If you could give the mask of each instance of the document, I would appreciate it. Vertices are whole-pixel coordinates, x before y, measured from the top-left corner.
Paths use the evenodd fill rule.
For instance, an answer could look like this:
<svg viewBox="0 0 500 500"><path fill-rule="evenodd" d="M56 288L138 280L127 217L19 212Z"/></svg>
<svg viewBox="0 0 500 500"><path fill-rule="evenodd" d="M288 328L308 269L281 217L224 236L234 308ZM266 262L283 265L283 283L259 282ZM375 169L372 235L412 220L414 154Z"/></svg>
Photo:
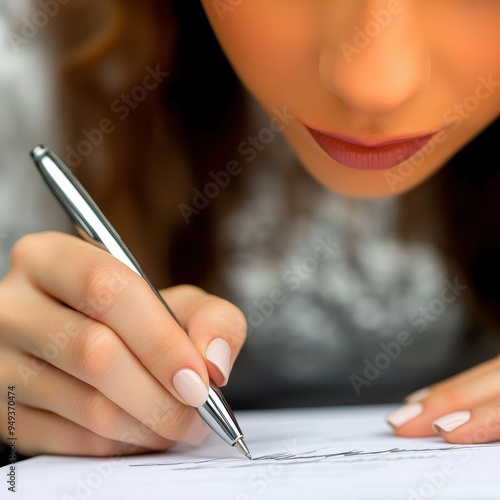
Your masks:
<svg viewBox="0 0 500 500"><path fill-rule="evenodd" d="M59 500L104 499L109 500L212 499L217 500L284 499L366 499L383 500L462 499L467 500L500 499L500 443L480 445L450 445L438 437L408 439L394 436L383 417L395 407L384 405L307 409L239 412L237 416L254 459L250 461L214 435L198 448L180 444L167 452L120 458L95 458L40 456L16 464L16 499ZM2 485L5 481L8 467L4 467ZM5 492L0 498L9 498L7 487Z"/></svg>

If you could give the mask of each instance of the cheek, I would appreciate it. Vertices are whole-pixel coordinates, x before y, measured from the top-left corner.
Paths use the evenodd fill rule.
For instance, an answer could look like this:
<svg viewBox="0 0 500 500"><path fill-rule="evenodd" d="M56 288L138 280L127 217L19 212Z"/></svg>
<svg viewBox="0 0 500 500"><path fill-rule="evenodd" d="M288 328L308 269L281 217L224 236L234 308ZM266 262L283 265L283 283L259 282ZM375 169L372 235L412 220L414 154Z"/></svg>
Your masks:
<svg viewBox="0 0 500 500"><path fill-rule="evenodd" d="M469 22L462 16L458 19L450 19L450 28L441 33L439 50L435 52L436 59L444 61L438 71L444 70L442 74L447 82L448 95L454 100L448 100L446 110L443 116L447 118L452 118L454 128L458 126L457 134L464 133L467 142L486 125L500 115L500 8L490 20L481 19L479 23Z"/></svg>
<svg viewBox="0 0 500 500"><path fill-rule="evenodd" d="M464 83L477 81L480 76L486 77L490 76L497 80L500 79L500 24L498 28L499 34L495 34L495 38L491 37L487 41L477 36L477 40L472 38L470 42L466 44L462 42L458 44L453 48L453 52L449 55L449 60L454 67L460 82Z"/></svg>
<svg viewBox="0 0 500 500"><path fill-rule="evenodd" d="M229 60L243 82L267 110L280 103L287 102L285 95L287 89L301 87L301 82L318 72L314 66L315 38L314 22L311 9L301 2L289 2L289 0L278 0L271 3L267 0L244 1L223 15L216 7L216 3L209 0L204 0L203 4L215 33Z"/></svg>
<svg viewBox="0 0 500 500"><path fill-rule="evenodd" d="M449 1L435 7L434 16L428 16L435 21L429 25L429 31L433 32L431 50L434 56L434 63L445 68L447 76L460 91L475 88L479 77L491 77L496 80L500 80L500 3L496 0L494 6L491 1L476 0L474 5L471 0L457 2L454 9L449 9ZM444 23L440 22L443 18L448 20Z"/></svg>

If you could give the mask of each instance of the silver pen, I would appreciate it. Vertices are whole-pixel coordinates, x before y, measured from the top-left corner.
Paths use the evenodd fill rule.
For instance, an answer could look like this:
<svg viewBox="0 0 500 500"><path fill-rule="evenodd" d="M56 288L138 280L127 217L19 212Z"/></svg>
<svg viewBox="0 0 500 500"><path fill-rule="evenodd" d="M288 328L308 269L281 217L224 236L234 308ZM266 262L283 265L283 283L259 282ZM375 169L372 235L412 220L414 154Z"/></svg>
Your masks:
<svg viewBox="0 0 500 500"><path fill-rule="evenodd" d="M31 155L41 175L61 206L73 222L78 233L85 240L108 251L112 255L144 279L175 321L180 325L178 320L127 247L93 200L69 169L54 153L40 144L31 151ZM251 455L247 447L242 433L232 411L216 384L210 383L207 402L197 410L203 419L224 441L238 450L242 454L251 460Z"/></svg>

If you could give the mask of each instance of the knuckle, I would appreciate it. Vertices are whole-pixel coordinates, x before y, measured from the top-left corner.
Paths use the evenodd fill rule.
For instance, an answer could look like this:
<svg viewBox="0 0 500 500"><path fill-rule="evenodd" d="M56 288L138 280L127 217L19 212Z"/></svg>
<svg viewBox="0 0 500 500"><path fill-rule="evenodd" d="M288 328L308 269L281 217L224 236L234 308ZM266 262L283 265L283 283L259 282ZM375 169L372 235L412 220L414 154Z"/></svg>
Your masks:
<svg viewBox="0 0 500 500"><path fill-rule="evenodd" d="M106 327L98 323L94 323L84 328L82 328L72 344L72 351L71 356L73 364L79 373L83 376L85 380L96 380L105 375L109 369L110 362L116 354L116 344L114 334Z"/></svg>
<svg viewBox="0 0 500 500"><path fill-rule="evenodd" d="M91 317L98 318L111 309L118 301L122 292L126 289L129 284L131 279L129 275L122 266L117 266L115 262L108 261L107 259L101 259L97 262L93 262L89 264L84 268L80 277L80 290L81 302L78 307L79 310Z"/></svg>
<svg viewBox="0 0 500 500"><path fill-rule="evenodd" d="M221 328L228 333L233 342L242 345L246 339L247 331L247 321L242 311L228 300L214 297L207 305L210 309L210 314L216 318Z"/></svg>
<svg viewBox="0 0 500 500"><path fill-rule="evenodd" d="M11 252L11 267L24 267L29 260L36 254L38 244L39 234L28 234L23 236L16 241L12 247Z"/></svg>
<svg viewBox="0 0 500 500"><path fill-rule="evenodd" d="M61 242L60 238L69 238L69 235L64 234L53 231L41 231L43 232L25 234L18 239L13 245L11 250L10 263L11 267L25 267L27 263L31 261L39 254L41 242L48 241L48 240Z"/></svg>

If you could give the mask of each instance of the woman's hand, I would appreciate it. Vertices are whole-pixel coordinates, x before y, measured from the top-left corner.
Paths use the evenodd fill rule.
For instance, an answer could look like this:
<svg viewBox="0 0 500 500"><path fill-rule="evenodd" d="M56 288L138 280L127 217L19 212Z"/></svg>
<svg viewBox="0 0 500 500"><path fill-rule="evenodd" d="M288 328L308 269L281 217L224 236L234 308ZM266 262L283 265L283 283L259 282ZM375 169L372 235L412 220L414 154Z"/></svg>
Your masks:
<svg viewBox="0 0 500 500"><path fill-rule="evenodd" d="M408 437L418 437L439 434L447 441L451 443L486 443L500 440L500 356L464 372L445 381L414 393L406 398L404 405L393 412L386 418L398 435Z"/></svg>
<svg viewBox="0 0 500 500"><path fill-rule="evenodd" d="M109 254L75 237L58 233L38 233L21 238L13 250L10 270L0 285L0 413L7 416L8 388L14 385L17 452L28 455L47 453L102 456L165 449L178 440L198 444L210 432L193 407L201 406L206 401L209 378L223 386L245 338L246 324L243 314L233 305L191 286L180 286L161 292L182 325L181 330L143 279ZM8 437L7 427L0 428L0 437L5 442Z"/></svg>

